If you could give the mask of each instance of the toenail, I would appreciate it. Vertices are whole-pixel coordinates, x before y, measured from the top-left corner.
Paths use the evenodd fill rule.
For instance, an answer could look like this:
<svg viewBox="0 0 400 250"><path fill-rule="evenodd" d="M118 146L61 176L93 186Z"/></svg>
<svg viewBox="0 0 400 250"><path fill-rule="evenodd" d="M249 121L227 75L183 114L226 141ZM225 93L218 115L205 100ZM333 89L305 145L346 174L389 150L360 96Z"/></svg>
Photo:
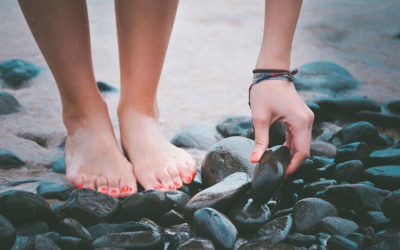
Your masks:
<svg viewBox="0 0 400 250"><path fill-rule="evenodd" d="M124 192L128 192L129 189L128 186L123 186L121 189L121 193Z"/></svg>
<svg viewBox="0 0 400 250"><path fill-rule="evenodd" d="M132 187L128 187L130 193L131 191L132 193L133 189Z"/></svg>
<svg viewBox="0 0 400 250"><path fill-rule="evenodd" d="M171 190L175 190L177 188L174 186L170 185L168 188Z"/></svg>
<svg viewBox="0 0 400 250"><path fill-rule="evenodd" d="M187 177L186 180L187 183L189 183L193 180L192 179L191 177Z"/></svg>
<svg viewBox="0 0 400 250"><path fill-rule="evenodd" d="M112 189L111 192L113 194L115 194L119 192L115 189Z"/></svg>
<svg viewBox="0 0 400 250"><path fill-rule="evenodd" d="M174 182L175 187L180 187L181 186L180 183L176 182Z"/></svg>
<svg viewBox="0 0 400 250"><path fill-rule="evenodd" d="M164 187L160 186L156 186L156 187L153 188L155 189L162 189Z"/></svg>
<svg viewBox="0 0 400 250"><path fill-rule="evenodd" d="M192 179L194 179L197 173L198 172L194 172L192 175Z"/></svg>
<svg viewBox="0 0 400 250"><path fill-rule="evenodd" d="M107 187L103 187L102 189L101 187L101 192L108 192L108 188Z"/></svg>
<svg viewBox="0 0 400 250"><path fill-rule="evenodd" d="M87 187L87 189L89 189L93 190L93 188L91 187Z"/></svg>
<svg viewBox="0 0 400 250"><path fill-rule="evenodd" d="M79 189L83 188L83 185L82 184L78 186Z"/></svg>

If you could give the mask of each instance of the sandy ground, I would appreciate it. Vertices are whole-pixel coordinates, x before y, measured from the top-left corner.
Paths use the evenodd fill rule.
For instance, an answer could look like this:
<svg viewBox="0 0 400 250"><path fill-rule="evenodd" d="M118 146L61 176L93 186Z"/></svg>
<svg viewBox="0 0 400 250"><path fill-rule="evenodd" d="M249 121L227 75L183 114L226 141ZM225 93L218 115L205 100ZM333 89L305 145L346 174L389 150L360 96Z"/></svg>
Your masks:
<svg viewBox="0 0 400 250"><path fill-rule="evenodd" d="M181 1L178 12L160 84L158 96L160 106L162 127L168 137L172 137L175 133L189 124L200 121L214 124L222 116L232 114L250 114L247 104L247 90L258 53L262 36L264 1L222 0L218 1L204 0L202 1ZM380 102L393 98L400 98L400 41L393 38L400 32L398 24L400 17L400 1L390 0L378 2L371 0L360 1L330 0L323 1L309 0L304 2L295 37L292 56L292 67L298 67L309 62L320 60L331 61L343 66L355 77L363 83L362 88L348 95L366 95ZM31 80L28 87L18 90L6 90L15 95L24 107L24 112L0 117L0 148L9 149L26 161L28 168L0 172L0 185L10 180L32 178L63 178L48 172L44 166L49 166L62 152L56 147L66 133L61 120L61 109L59 97L54 80L27 26L16 0L2 0L0 4L0 62L18 57L39 65L44 68L39 76ZM95 73L97 78L119 88L119 76L116 33L113 0L90 0L88 3ZM105 98L109 106L114 127L118 136L118 123L115 112L118 101L118 94L105 94ZM27 132L41 135L49 140L49 144L46 148L18 136ZM301 92L304 99L309 100L319 94L311 92Z"/></svg>

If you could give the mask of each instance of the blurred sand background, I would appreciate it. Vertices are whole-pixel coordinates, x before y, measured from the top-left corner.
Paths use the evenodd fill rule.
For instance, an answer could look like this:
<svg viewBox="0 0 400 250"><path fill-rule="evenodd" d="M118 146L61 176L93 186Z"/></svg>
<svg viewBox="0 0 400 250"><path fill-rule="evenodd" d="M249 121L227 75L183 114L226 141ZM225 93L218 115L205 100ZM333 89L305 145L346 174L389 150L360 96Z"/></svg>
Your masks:
<svg viewBox="0 0 400 250"><path fill-rule="evenodd" d="M169 138L187 125L197 122L206 122L214 125L222 116L232 114L250 114L247 102L247 92L261 43L263 26L264 1L256 0L241 1L237 0L222 0L218 1L205 0L201 1L181 1L172 35L158 94L161 116L162 127ZM306 0L304 2L294 41L292 56L292 67L298 67L309 62L321 60L335 62L345 68L364 85L348 95L366 95L381 103L388 99L400 97L400 39L393 38L400 32L400 2L395 0L380 1L366 0L362 1L328 0L324 1ZM5 89L16 97L25 109L21 112L0 117L0 148L9 149L27 162L27 168L0 173L0 185L10 180L33 178L62 178L56 174L47 172L44 166L49 166L62 153L57 147L65 135L65 130L61 120L61 109L59 95L53 78L30 32L16 0L2 0L0 4L0 62L15 58L23 59L41 66L43 70L36 78L32 79L26 88L17 90ZM94 67L97 80L106 82L119 89L119 74L116 29L113 2L109 0L88 0ZM109 107L116 134L119 136L116 109L119 94L104 94ZM41 134L48 139L48 146L44 147L18 136L27 132ZM300 92L306 101L320 94L313 92Z"/></svg>

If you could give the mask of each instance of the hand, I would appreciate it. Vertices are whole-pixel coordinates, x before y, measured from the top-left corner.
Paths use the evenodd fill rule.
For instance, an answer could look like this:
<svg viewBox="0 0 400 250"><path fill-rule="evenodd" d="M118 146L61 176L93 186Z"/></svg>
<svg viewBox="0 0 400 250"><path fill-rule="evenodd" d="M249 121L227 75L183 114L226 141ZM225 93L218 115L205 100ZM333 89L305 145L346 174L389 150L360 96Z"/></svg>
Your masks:
<svg viewBox="0 0 400 250"><path fill-rule="evenodd" d="M284 144L290 149L291 157L291 161L286 170L286 174L285 178L295 171L306 158L310 156L311 132L314 119L314 115L298 94L292 82L281 80L266 80L258 83L251 88L250 98L251 108L255 133L255 143L254 150L249 161L254 162L258 162L263 153L267 150L269 142L269 128L275 122L283 122L286 127L286 140Z"/></svg>

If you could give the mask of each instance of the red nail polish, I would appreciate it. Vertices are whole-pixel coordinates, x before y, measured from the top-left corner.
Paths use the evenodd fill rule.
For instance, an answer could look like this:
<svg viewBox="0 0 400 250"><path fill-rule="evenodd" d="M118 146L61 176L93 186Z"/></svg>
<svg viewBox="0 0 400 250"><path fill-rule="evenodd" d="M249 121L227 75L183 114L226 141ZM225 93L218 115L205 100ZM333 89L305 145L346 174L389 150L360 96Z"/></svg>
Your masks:
<svg viewBox="0 0 400 250"><path fill-rule="evenodd" d="M161 186L157 186L153 188L156 189L158 190L164 188Z"/></svg>
<svg viewBox="0 0 400 250"><path fill-rule="evenodd" d="M179 188L181 186L180 183L176 182L174 182L175 187Z"/></svg>
<svg viewBox="0 0 400 250"><path fill-rule="evenodd" d="M128 187L127 186L123 186L121 189L121 193L126 192L128 191Z"/></svg>
<svg viewBox="0 0 400 250"><path fill-rule="evenodd" d="M107 187L103 187L102 189L101 187L101 192L108 193L108 188Z"/></svg>
<svg viewBox="0 0 400 250"><path fill-rule="evenodd" d="M87 187L87 189L93 190L95 188L91 187Z"/></svg>
<svg viewBox="0 0 400 250"><path fill-rule="evenodd" d="M170 185L168 188L168 189L173 190L177 189L175 187L175 186Z"/></svg>
<svg viewBox="0 0 400 250"><path fill-rule="evenodd" d="M119 192L115 189L112 189L111 192L113 194L115 194Z"/></svg>
<svg viewBox="0 0 400 250"><path fill-rule="evenodd" d="M255 163L259 160L256 160L260 157L259 156L257 152L253 152L250 158L250 162Z"/></svg>
<svg viewBox="0 0 400 250"><path fill-rule="evenodd" d="M78 186L79 189L83 188L83 185L82 184Z"/></svg>
<svg viewBox="0 0 400 250"><path fill-rule="evenodd" d="M131 187L128 188L130 193L131 192L133 191L133 188Z"/></svg>
<svg viewBox="0 0 400 250"><path fill-rule="evenodd" d="M197 173L198 172L194 172L192 175L192 179L194 179Z"/></svg>
<svg viewBox="0 0 400 250"><path fill-rule="evenodd" d="M191 177L187 177L186 180L187 183L189 183L193 180L192 179Z"/></svg>

